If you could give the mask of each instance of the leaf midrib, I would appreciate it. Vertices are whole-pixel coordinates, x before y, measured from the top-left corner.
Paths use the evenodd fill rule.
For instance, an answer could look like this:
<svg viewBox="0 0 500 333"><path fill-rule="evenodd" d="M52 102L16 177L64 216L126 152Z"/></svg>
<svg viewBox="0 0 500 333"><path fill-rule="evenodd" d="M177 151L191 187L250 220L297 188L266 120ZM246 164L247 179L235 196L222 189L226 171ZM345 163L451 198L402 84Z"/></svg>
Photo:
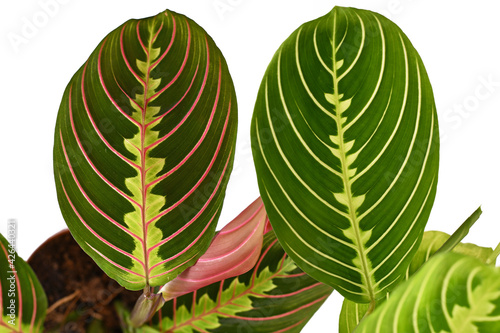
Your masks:
<svg viewBox="0 0 500 333"><path fill-rule="evenodd" d="M189 327L194 322L198 320L203 320L204 317L214 314L224 318L231 317L219 310L231 305L240 306L234 303L237 300L250 295L256 295L252 291L257 287L269 281L281 276L281 275L286 269L285 262L288 256L284 255L281 260L277 270L267 278L261 281L256 283L259 278L256 273L259 269L259 264L255 267L252 275L251 284L242 293L235 295L224 303L220 303L220 298L223 294L218 294L217 305L213 308L206 312L204 312L197 316L192 316L186 321L178 325L173 319L173 326L167 331L160 330L163 332L173 332L185 327ZM219 282L221 286L225 284L225 279ZM275 240L268 248L272 247L276 242ZM224 292L221 288L220 293ZM192 306L196 306L195 302ZM193 308L190 312L194 312ZM324 296L321 299L328 297Z"/></svg>
<svg viewBox="0 0 500 333"><path fill-rule="evenodd" d="M146 116L149 100L148 96L151 67L151 57L153 38L152 37L151 30L148 41L148 46L146 62L146 66L147 70L144 85L144 104L142 109L141 122L141 128L141 182L142 204L141 211L141 221L143 229L143 249L144 261L145 277L146 283L144 289L145 294L150 292L149 273L149 259L147 245L147 240L148 228L146 215L147 193L148 185L146 179L146 155L148 148L145 144L145 136L148 125L146 122Z"/></svg>
<svg viewBox="0 0 500 333"><path fill-rule="evenodd" d="M285 260L287 259L284 255L279 266L279 269L268 278L263 280L259 283L255 283L255 280L259 278L256 274L259 267L254 268L254 272L253 272L250 286L241 293L239 294L234 294L234 296L223 303L220 302L221 294L224 290L221 288L216 301L218 304L207 312L204 312L197 316L193 316L188 320L179 325L174 322L174 326L169 330L179 329L183 327L188 327L192 324L190 323L200 320L204 317L214 314L224 317L228 317L225 313L218 311L230 305L239 305L234 304L235 301L250 294L252 294L252 290L264 283L277 277L278 277L283 270ZM226 279L217 282L222 286L225 284ZM197 304L193 303L193 308ZM272 246L277 242L273 242ZM194 312L194 308L193 310L190 312ZM236 279L239 277L235 277Z"/></svg>
<svg viewBox="0 0 500 333"><path fill-rule="evenodd" d="M361 267L370 301L375 301L375 297L374 288L371 282L371 276L361 238L361 233L359 227L359 221L357 220L356 209L352 200L352 191L349 176L349 171L346 159L347 157L344 141L344 130L342 126L342 119L340 111L341 107L341 98L338 92L339 91L338 87L339 79L338 80L336 51L337 47L335 39L336 34L337 12L335 9L334 11L333 33L332 40L333 80L333 103L335 107L335 120L337 124L341 169L341 177L347 198L347 203L348 213L350 217L355 236L355 240L356 244L354 244L358 251L361 263Z"/></svg>

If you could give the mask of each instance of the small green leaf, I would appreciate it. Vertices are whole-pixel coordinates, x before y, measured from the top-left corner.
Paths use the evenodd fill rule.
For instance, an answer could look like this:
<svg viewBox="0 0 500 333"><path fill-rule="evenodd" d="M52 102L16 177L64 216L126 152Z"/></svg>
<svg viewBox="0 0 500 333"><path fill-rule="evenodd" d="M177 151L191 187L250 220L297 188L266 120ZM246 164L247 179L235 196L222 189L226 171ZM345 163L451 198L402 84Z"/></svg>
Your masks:
<svg viewBox="0 0 500 333"><path fill-rule="evenodd" d="M489 333L500 332L500 269L487 265L472 257L462 254L450 252L434 256L413 276L407 281L398 286L391 294L390 298L360 323L356 333L425 332L455 333L482 332Z"/></svg>
<svg viewBox="0 0 500 333"><path fill-rule="evenodd" d="M43 331L43 325L48 304L45 293L37 277L29 265L21 258L17 254L13 245L6 240L4 236L0 234L0 319L0 332L19 333L34 333Z"/></svg>

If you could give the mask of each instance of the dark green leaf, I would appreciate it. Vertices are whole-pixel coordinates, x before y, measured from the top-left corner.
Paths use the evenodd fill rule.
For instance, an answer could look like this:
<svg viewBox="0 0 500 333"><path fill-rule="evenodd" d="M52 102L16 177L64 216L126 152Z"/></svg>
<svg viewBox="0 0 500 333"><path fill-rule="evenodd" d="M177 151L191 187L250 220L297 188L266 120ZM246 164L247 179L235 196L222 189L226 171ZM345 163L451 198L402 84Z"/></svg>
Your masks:
<svg viewBox="0 0 500 333"><path fill-rule="evenodd" d="M385 296L400 280L418 247L434 200L438 175L439 141L437 118L431 85L420 57L406 36L395 24L379 14L352 8L335 7L329 14L301 26L282 44L269 65L259 91L252 122L252 144L260 191L271 222L282 245L299 267L316 279L335 287L342 295L356 302L369 302Z"/></svg>
<svg viewBox="0 0 500 333"><path fill-rule="evenodd" d="M208 246L214 234L234 156L237 115L235 92L225 60L214 42L201 27L185 16L167 10L153 17L128 21L106 36L71 80L64 94L57 119L54 153L55 178L60 208L74 238L107 274L128 289L138 290L148 286L159 286L170 280L195 262Z"/></svg>

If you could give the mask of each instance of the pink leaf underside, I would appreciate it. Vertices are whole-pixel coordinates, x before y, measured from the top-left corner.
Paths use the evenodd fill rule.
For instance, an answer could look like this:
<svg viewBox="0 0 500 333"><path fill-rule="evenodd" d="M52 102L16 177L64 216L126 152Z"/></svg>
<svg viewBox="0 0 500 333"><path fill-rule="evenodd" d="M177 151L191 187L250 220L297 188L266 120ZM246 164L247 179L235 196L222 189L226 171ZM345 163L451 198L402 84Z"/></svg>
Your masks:
<svg viewBox="0 0 500 333"><path fill-rule="evenodd" d="M268 219L261 198L259 197L232 221L224 227L221 231L217 233L208 249L203 256L200 257L196 264L187 269L174 279L165 285L161 290L166 300L183 295L218 281L246 273L255 265L259 257Z"/></svg>

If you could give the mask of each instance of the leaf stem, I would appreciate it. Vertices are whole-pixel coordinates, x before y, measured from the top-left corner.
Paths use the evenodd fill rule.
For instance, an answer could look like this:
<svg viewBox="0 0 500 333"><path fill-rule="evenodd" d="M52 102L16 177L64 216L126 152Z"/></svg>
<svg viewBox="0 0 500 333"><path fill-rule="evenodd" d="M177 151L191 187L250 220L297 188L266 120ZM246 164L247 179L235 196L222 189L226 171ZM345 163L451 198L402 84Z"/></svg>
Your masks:
<svg viewBox="0 0 500 333"><path fill-rule="evenodd" d="M366 312L364 317L365 317L371 314L375 309L376 305L376 301L374 300L372 300L369 304L369 306Z"/></svg>
<svg viewBox="0 0 500 333"><path fill-rule="evenodd" d="M500 254L500 242L493 251L493 252L488 258L486 261L487 266L488 265L495 264L497 259Z"/></svg>

